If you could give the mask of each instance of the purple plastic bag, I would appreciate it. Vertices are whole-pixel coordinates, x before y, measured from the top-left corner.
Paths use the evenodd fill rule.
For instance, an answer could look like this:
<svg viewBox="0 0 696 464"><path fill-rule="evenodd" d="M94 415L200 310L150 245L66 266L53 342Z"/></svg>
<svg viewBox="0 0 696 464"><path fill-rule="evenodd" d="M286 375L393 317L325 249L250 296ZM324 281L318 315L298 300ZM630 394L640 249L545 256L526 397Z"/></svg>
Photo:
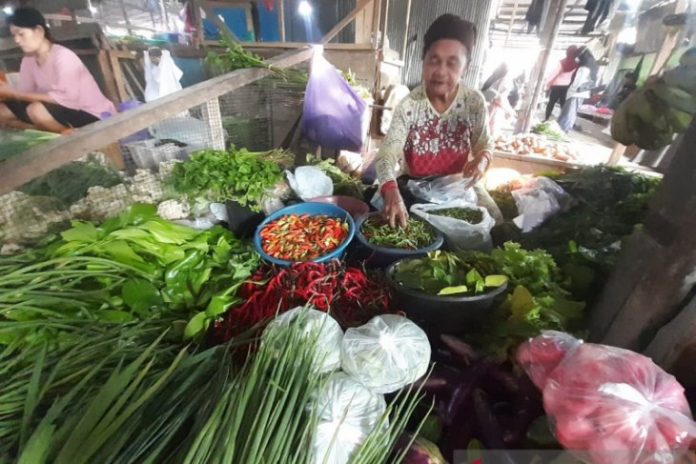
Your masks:
<svg viewBox="0 0 696 464"><path fill-rule="evenodd" d="M311 71L305 95L302 123L302 131L309 140L325 148L355 151L360 151L363 144L363 134L362 117L366 108L366 103L355 92L339 73L320 53L316 52L312 60Z"/></svg>

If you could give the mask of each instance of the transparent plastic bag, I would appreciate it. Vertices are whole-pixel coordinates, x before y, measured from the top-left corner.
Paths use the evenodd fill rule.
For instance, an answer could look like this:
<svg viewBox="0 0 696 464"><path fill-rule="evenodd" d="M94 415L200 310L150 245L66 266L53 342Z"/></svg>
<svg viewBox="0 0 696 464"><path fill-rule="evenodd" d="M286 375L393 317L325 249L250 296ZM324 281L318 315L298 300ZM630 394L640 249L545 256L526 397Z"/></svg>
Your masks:
<svg viewBox="0 0 696 464"><path fill-rule="evenodd" d="M567 334L556 332L545 332L521 346L517 354L517 359L543 393L544 407L553 425L554 432L560 443L580 459L590 464L630 464L677 463L696 437L696 428L682 387L674 377L665 372L645 356L619 348L595 344L586 344Z"/></svg>
<svg viewBox="0 0 696 464"><path fill-rule="evenodd" d="M333 181L320 169L313 166L302 166L295 169L295 172L286 171L288 183L294 192L304 201L308 201L314 198L333 195Z"/></svg>
<svg viewBox="0 0 696 464"><path fill-rule="evenodd" d="M431 348L425 332L413 322L404 317L396 315L382 315L374 318L361 327L348 329L344 336L341 351L341 366L344 371L370 389L379 393L392 393L416 381L426 373L430 360Z"/></svg>
<svg viewBox="0 0 696 464"><path fill-rule="evenodd" d="M492 247L491 230L495 224L494 220L485 208L460 200L444 204L414 204L411 208L411 213L422 218L444 234L448 244L451 248L463 250L488 250ZM468 208L481 211L482 215L482 221L476 224L472 224L463 220L442 216L435 214L438 210L450 208Z"/></svg>
<svg viewBox="0 0 696 464"><path fill-rule="evenodd" d="M471 204L477 204L477 196L472 186L469 186L469 179L465 178L462 174L454 174L443 176L430 180L408 180L407 187L414 196L426 202L437 204L446 204L455 201L464 201Z"/></svg>
<svg viewBox="0 0 696 464"><path fill-rule="evenodd" d="M311 342L315 342L317 347L313 364L313 370L317 373L326 373L334 371L340 368L341 361L340 357L343 332L337 321L330 315L312 308L297 307L279 315L269 323L264 332L264 340L274 339L270 334L279 329L286 328L295 323L303 324L303 337ZM285 347L277 347L280 351Z"/></svg>
<svg viewBox="0 0 696 464"><path fill-rule="evenodd" d="M317 430L314 439L314 462L324 464L344 464L349 463L352 455L379 423L386 410L386 403L383 396L371 391L354 379L342 372L338 372L331 375L317 398L318 418Z"/></svg>
<svg viewBox="0 0 696 464"><path fill-rule="evenodd" d="M542 224L548 219L559 212L565 209L570 197L559 185L550 179L545 177L536 177L511 192L516 204L520 216L513 219L514 223L525 233L530 231Z"/></svg>

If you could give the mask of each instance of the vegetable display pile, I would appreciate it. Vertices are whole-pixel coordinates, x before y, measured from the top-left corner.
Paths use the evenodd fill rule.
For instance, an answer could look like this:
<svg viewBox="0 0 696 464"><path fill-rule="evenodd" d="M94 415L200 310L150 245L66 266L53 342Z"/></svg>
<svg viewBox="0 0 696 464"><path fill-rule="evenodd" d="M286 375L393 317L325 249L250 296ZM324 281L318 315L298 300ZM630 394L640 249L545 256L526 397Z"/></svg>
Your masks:
<svg viewBox="0 0 696 464"><path fill-rule="evenodd" d="M377 217L371 217L363 222L361 229L361 233L371 244L383 247L390 248L413 250L421 249L430 245L435 241L435 234L431 226L423 221L409 217L406 228L392 228L383 218Z"/></svg>
<svg viewBox="0 0 696 464"><path fill-rule="evenodd" d="M503 275L493 274L486 275L477 269L476 260L463 258L452 253L436 251L423 258L418 258L400 262L395 268L393 277L396 282L404 287L425 292L429 294L444 296L450 295L463 296L481 294L504 285L507 281L507 277Z"/></svg>
<svg viewBox="0 0 696 464"><path fill-rule="evenodd" d="M578 161L577 153L566 143L550 140L544 136L536 134L517 134L508 136L499 136L495 141L495 149L500 152L518 155L530 155L543 157L560 161Z"/></svg>
<svg viewBox="0 0 696 464"><path fill-rule="evenodd" d="M340 219L321 215L312 216L306 215L287 215L269 223L260 231L263 251L274 258L290 261L310 261L331 252L344 242L348 234L349 228L348 223Z"/></svg>
<svg viewBox="0 0 696 464"><path fill-rule="evenodd" d="M428 212L434 215L448 217L465 221L471 224L479 224L483 219L483 214L481 210L469 208L451 208L432 210Z"/></svg>
<svg viewBox="0 0 696 464"><path fill-rule="evenodd" d="M212 333L212 338L217 341L227 341L234 336L270 319L275 315L296 307L309 304L321 311L328 312L344 327L360 326L376 315L384 313L390 308L389 290L385 282L376 276L367 274L359 268L345 266L336 260L330 263L298 263L287 269L262 269L256 272L250 280L241 287L239 294L241 304L232 308L221 322L216 324Z"/></svg>
<svg viewBox="0 0 696 464"><path fill-rule="evenodd" d="M232 149L228 151L210 150L204 150L194 153L188 161L176 165L172 173L171 181L176 191L192 200L200 198L215 202L222 202L233 200L255 211L260 211L260 203L265 193L283 180L281 168L273 159L283 153L269 152L253 153L243 149Z"/></svg>
<svg viewBox="0 0 696 464"><path fill-rule="evenodd" d="M187 320L195 310L202 311L191 320L197 328L189 327L190 336L204 329L207 323L233 302L233 292L258 266L258 256L251 246L240 242L224 229L217 227L201 232L160 219L151 205L134 205L123 215L97 226L87 222L74 222L72 227L61 234L61 239L51 241L46 245L17 256L0 258L0 344L32 343L42 339L51 340L54 335L54 326L43 327L43 320L91 320L120 323L175 314Z"/></svg>
<svg viewBox="0 0 696 464"><path fill-rule="evenodd" d="M494 240L498 243L510 240L518 242L528 249L542 248L550 253L570 280L569 285L577 298L586 299L599 294L602 286L615 263L621 248L620 243L626 236L631 234L636 226L644 221L648 211L648 205L661 181L638 174L630 173L620 168L592 167L550 177L564 189L575 201L570 209L551 218L540 227L524 234L511 223L512 216L505 216L507 223L493 230ZM498 193L495 201L508 205L515 202L509 193Z"/></svg>
<svg viewBox="0 0 696 464"><path fill-rule="evenodd" d="M353 196L361 200L363 194L364 186L360 179L352 176L337 166L334 160L330 158L322 160L308 153L306 160L308 165L315 166L323 171L333 181L335 195L342 195Z"/></svg>
<svg viewBox="0 0 696 464"><path fill-rule="evenodd" d="M28 150L33 147L54 139L60 135L37 130L29 129L20 131L14 130L7 131L5 130L0 131L0 162L20 154Z"/></svg>
<svg viewBox="0 0 696 464"><path fill-rule="evenodd" d="M567 136L561 129L557 122L553 121L546 121L538 124L531 129L531 132L535 134L541 135L545 137L550 140L558 142L567 142L569 141Z"/></svg>

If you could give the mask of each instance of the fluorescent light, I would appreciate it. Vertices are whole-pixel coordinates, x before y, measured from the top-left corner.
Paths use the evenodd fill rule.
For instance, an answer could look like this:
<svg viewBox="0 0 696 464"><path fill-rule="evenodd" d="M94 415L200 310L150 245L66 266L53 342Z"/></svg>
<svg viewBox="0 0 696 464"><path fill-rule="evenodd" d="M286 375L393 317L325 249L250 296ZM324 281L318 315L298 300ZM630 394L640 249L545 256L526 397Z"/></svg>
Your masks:
<svg viewBox="0 0 696 464"><path fill-rule="evenodd" d="M308 17L312 15L313 9L310 3L306 0L303 0L299 3L298 8L298 12L301 16Z"/></svg>
<svg viewBox="0 0 696 464"><path fill-rule="evenodd" d="M6 6L3 8L3 12L8 16L13 14L14 10L11 6Z"/></svg>

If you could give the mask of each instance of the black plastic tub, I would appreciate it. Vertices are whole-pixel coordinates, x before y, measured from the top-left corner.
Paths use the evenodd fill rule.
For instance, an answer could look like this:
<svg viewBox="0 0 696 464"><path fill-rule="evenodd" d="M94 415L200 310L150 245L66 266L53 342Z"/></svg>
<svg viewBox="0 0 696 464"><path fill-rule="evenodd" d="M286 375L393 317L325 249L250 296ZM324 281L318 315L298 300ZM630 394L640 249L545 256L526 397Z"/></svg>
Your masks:
<svg viewBox="0 0 696 464"><path fill-rule="evenodd" d="M401 263L414 258L410 258L393 263L386 271L386 275L391 291L394 307L406 313L408 317L425 329L431 332L446 333L458 333L466 331L488 317L493 308L494 303L502 298L507 290L507 283L484 294L471 296L443 296L433 295L405 287L395 281L394 276L395 268Z"/></svg>
<svg viewBox="0 0 696 464"><path fill-rule="evenodd" d="M257 227L263 220L265 216L263 213L253 211L249 208L242 205L235 201L226 201L226 208L228 216L228 227L238 239L248 239L252 238Z"/></svg>
<svg viewBox="0 0 696 464"><path fill-rule="evenodd" d="M365 266L373 268L384 268L399 260L407 258L415 258L424 256L428 253L440 249L444 243L444 236L437 229L432 228L435 235L435 240L431 245L416 250L412 250L384 247L372 244L368 240L361 232L362 224L368 219L377 216L381 216L381 212L374 212L359 218L356 222L356 231L355 236L357 240L355 255L358 260L365 261Z"/></svg>

